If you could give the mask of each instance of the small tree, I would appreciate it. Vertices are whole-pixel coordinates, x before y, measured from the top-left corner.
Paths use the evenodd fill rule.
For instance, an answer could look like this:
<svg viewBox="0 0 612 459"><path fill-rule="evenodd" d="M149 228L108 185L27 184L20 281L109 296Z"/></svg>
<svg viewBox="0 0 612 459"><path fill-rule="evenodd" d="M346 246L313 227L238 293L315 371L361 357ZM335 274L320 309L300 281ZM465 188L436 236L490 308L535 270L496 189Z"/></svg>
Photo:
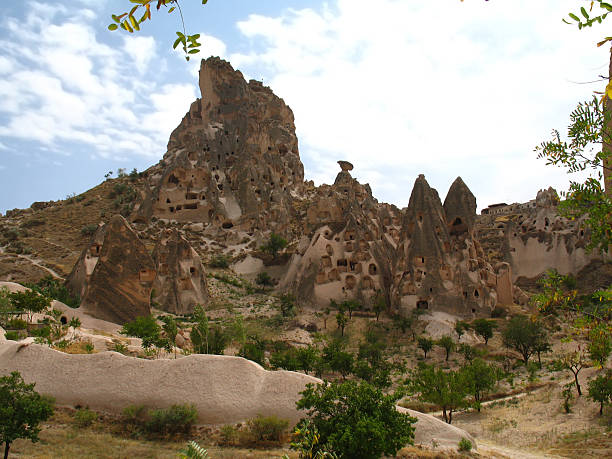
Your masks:
<svg viewBox="0 0 612 459"><path fill-rule="evenodd" d="M601 374L595 378L591 379L588 384L588 388L589 398L596 402L600 403L600 407L599 414L602 416L604 405L612 403L612 370L607 370L606 372Z"/></svg>
<svg viewBox="0 0 612 459"><path fill-rule="evenodd" d="M474 403L479 413L481 408L481 402L484 395L492 390L496 383L496 370L491 366L486 364L484 360L477 358L468 365L464 366L461 371L463 372L468 387L468 391L474 398Z"/></svg>
<svg viewBox="0 0 612 459"><path fill-rule="evenodd" d="M176 358L176 338L178 334L178 328L176 320L170 316L165 316L161 318L163 325L162 327L167 338L172 346L174 350L175 360Z"/></svg>
<svg viewBox="0 0 612 459"><path fill-rule="evenodd" d="M450 353L454 351L456 349L456 345L452 338L447 335L442 337L438 340L436 344L441 347L445 349L446 355L445 360L448 361L449 359Z"/></svg>
<svg viewBox="0 0 612 459"><path fill-rule="evenodd" d="M569 370L574 376L575 384L578 396L582 395L581 387L579 383L578 376L580 372L587 364L583 351L580 348L575 351L563 354L561 358L557 362L557 366L561 369Z"/></svg>
<svg viewBox="0 0 612 459"><path fill-rule="evenodd" d="M530 357L536 352L538 348L541 348L543 343L548 341L545 330L539 322L530 320L528 317L520 315L512 318L502 333L502 339L505 346L515 350L520 353L523 358L525 365L527 365Z"/></svg>
<svg viewBox="0 0 612 459"><path fill-rule="evenodd" d="M134 321L124 324L120 333L127 336L139 337L142 341L142 347L145 349L150 349L154 346L157 350L157 355L162 349L166 349L169 353L171 349L170 340L161 337L161 328L153 316L147 316L143 317L137 317Z"/></svg>
<svg viewBox="0 0 612 459"><path fill-rule="evenodd" d="M322 362L332 371L340 373L344 380L353 370L354 359L353 354L344 351L344 345L338 340L334 340L322 349Z"/></svg>
<svg viewBox="0 0 612 459"><path fill-rule="evenodd" d="M608 330L603 326L599 326L592 329L589 334L589 341L588 348L590 357L599 367L603 368L612 350L612 342Z"/></svg>
<svg viewBox="0 0 612 459"><path fill-rule="evenodd" d="M205 354L209 354L209 330L208 319L202 305L195 305L193 316L195 321L191 331L190 336L194 349L194 353Z"/></svg>
<svg viewBox="0 0 612 459"><path fill-rule="evenodd" d="M345 328L348 323L348 319L345 314L344 311L339 311L336 315L336 320L338 328L341 329L341 336L344 336L344 332Z"/></svg>
<svg viewBox="0 0 612 459"><path fill-rule="evenodd" d="M419 394L419 398L423 401L436 404L442 408L444 421L451 424L453 412L466 405L465 398L467 394L467 386L464 374L460 372L452 371L445 371L432 366L421 363L417 369L413 371L412 376L408 382L408 386L415 392Z"/></svg>
<svg viewBox="0 0 612 459"><path fill-rule="evenodd" d="M387 307L387 303L384 294L379 290L374 297L372 301L372 307L374 312L376 316L376 321L378 321L380 315Z"/></svg>
<svg viewBox="0 0 612 459"><path fill-rule="evenodd" d="M11 443L15 440L21 438L37 442L39 438L40 429L39 424L50 418L53 413L53 400L48 397L42 396L34 390L35 384L25 384L20 373L15 371L8 376L0 377L0 441L5 444L4 459L8 458Z"/></svg>
<svg viewBox="0 0 612 459"><path fill-rule="evenodd" d="M385 395L382 390L364 382L347 381L342 383L325 383L318 385L308 384L297 404L298 409L307 410L308 417L321 435L312 457L316 457L318 449L328 446L341 457L360 459L379 458L384 455L393 457L396 452L407 444L412 444L414 437L414 424L417 420L396 410L395 404L401 397L400 393Z"/></svg>
<svg viewBox="0 0 612 459"><path fill-rule="evenodd" d="M280 296L280 305L281 315L284 317L291 317L296 314L295 297L291 294L284 294Z"/></svg>
<svg viewBox="0 0 612 459"><path fill-rule="evenodd" d="M465 333L465 331L470 329L470 325L466 322L462 321L457 321L455 325L455 330L460 340L461 336Z"/></svg>
<svg viewBox="0 0 612 459"><path fill-rule="evenodd" d="M427 358L427 354L433 347L434 343L432 339L425 337L419 337L418 339L417 346L421 349L423 350L425 359Z"/></svg>
<svg viewBox="0 0 612 459"><path fill-rule="evenodd" d="M270 253L275 260L279 251L283 249L288 245L287 240L280 236L272 232L269 239L265 244L261 246L261 250Z"/></svg>
<svg viewBox="0 0 612 459"><path fill-rule="evenodd" d="M298 363L298 367L308 375L311 370L315 367L316 363L319 358L319 353L318 349L314 346L311 345L304 348L298 348L296 352L296 358Z"/></svg>
<svg viewBox="0 0 612 459"><path fill-rule="evenodd" d="M493 330L498 327L495 322L490 320L485 319L477 319L472 323L472 327L477 334L482 337L485 341L485 345L487 345L489 340L493 335Z"/></svg>
<svg viewBox="0 0 612 459"><path fill-rule="evenodd" d="M28 323L31 323L33 314L37 313L41 313L49 309L51 303L51 299L39 294L33 290L26 290L22 292L15 292L10 294L10 300L14 309L17 311L22 311L28 314L27 315Z"/></svg>
<svg viewBox="0 0 612 459"><path fill-rule="evenodd" d="M352 313L357 310L361 310L362 306L358 301L354 300L347 300L345 301L344 301L340 304L339 309L341 312L348 311L349 313L349 319L352 319Z"/></svg>
<svg viewBox="0 0 612 459"><path fill-rule="evenodd" d="M477 353L475 348L467 344L463 343L460 346L460 351L463 355L463 356L466 361L471 363L474 359L475 358Z"/></svg>

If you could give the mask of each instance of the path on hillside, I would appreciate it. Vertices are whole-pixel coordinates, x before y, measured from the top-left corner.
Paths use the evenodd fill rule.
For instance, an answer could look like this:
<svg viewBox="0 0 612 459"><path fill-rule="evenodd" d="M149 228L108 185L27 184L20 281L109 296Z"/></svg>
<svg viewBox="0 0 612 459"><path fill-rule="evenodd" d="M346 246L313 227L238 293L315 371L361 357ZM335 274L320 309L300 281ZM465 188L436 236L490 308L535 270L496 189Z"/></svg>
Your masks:
<svg viewBox="0 0 612 459"><path fill-rule="evenodd" d="M492 459L504 459L508 458L515 459L565 459L565 456L551 455L539 452L535 452L513 449L488 442L487 440L477 439L478 452Z"/></svg>
<svg viewBox="0 0 612 459"><path fill-rule="evenodd" d="M18 258L24 259L28 261L32 264L48 272L52 276L56 279L64 280L64 277L60 276L57 272L50 268L41 264L42 260L33 259L33 258L27 255L11 253L5 253L4 247L0 246L0 253L9 256L14 256Z"/></svg>

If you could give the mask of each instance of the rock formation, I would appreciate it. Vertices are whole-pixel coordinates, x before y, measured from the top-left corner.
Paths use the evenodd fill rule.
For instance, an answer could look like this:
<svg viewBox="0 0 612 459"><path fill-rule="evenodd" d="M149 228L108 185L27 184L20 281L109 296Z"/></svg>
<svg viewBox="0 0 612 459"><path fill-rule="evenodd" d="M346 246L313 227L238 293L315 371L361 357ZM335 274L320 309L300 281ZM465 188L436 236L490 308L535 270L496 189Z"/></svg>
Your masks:
<svg viewBox="0 0 612 459"><path fill-rule="evenodd" d="M165 230L160 237L152 255L157 274L154 284L154 290L153 299L162 310L175 314L191 314L196 304L206 305L208 298L205 269L198 254L191 246L179 233L177 229Z"/></svg>
<svg viewBox="0 0 612 459"><path fill-rule="evenodd" d="M233 69L230 64L217 58L210 58L201 62L199 85L203 97L193 102L189 111L171 135L167 152L160 164L148 170L148 190L137 210L135 221L148 221L151 217L186 222L212 223L227 229L235 227L248 231L272 229L278 233L285 233L289 224L291 192L298 186L303 184L303 166L300 160L293 114L290 108L267 87L254 80L247 83L240 72Z"/></svg>
<svg viewBox="0 0 612 459"><path fill-rule="evenodd" d="M88 247L84 249L66 282L68 287L81 298L81 308L96 318L120 324L133 320L137 317L150 315L150 295L156 273L152 259L144 245L123 217L116 214L110 221L95 232Z"/></svg>

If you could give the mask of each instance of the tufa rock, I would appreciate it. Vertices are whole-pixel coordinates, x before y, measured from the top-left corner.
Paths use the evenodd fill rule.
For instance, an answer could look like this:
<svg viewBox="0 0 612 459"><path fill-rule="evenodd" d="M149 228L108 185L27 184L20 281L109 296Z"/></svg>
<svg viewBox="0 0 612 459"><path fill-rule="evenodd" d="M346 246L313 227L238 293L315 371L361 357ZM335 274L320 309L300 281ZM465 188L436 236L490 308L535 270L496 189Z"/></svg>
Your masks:
<svg viewBox="0 0 612 459"><path fill-rule="evenodd" d="M160 236L152 256L154 261L157 274L154 284L154 300L162 310L175 314L191 314L197 304L205 305L208 301L206 273L200 258L196 251L190 245L179 233L177 229L164 231Z"/></svg>
<svg viewBox="0 0 612 459"><path fill-rule="evenodd" d="M122 325L140 316L150 315L150 295L156 273L152 259L144 245L123 217L115 214L106 225L102 226L95 232L89 245L82 252L66 282L71 291L80 296L82 309L93 317Z"/></svg>

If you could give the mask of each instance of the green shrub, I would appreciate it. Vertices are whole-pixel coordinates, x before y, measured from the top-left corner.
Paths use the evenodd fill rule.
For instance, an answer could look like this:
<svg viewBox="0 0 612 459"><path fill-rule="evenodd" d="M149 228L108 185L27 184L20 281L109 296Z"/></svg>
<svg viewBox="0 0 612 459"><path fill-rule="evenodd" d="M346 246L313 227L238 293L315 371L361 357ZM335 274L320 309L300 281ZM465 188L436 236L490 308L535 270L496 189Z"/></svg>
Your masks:
<svg viewBox="0 0 612 459"><path fill-rule="evenodd" d="M43 326L45 327L37 328L30 330L30 336L37 337L45 338L49 338L51 334L51 327L47 326Z"/></svg>
<svg viewBox="0 0 612 459"><path fill-rule="evenodd" d="M64 284L58 279L56 279L49 275L34 284L25 284L25 286L47 297L61 302L72 308L78 308L80 305L80 299L78 295L73 296Z"/></svg>
<svg viewBox="0 0 612 459"><path fill-rule="evenodd" d="M209 458L207 450L201 447L198 443L194 441L190 441L187 445L185 449L179 452L181 459L207 459Z"/></svg>
<svg viewBox="0 0 612 459"><path fill-rule="evenodd" d="M116 341L118 342L114 342L113 351L126 355L127 355L128 351L128 347L126 344Z"/></svg>
<svg viewBox="0 0 612 459"><path fill-rule="evenodd" d="M25 222L21 224L22 229L23 228L33 228L31 227L41 226L46 224L46 221L43 219L33 219Z"/></svg>
<svg viewBox="0 0 612 459"><path fill-rule="evenodd" d="M149 418L145 426L147 431L152 434L165 435L184 434L188 434L195 423L197 419L198 415L197 411L194 405L189 405L183 404L181 405L173 405L169 408L165 409L151 410L148 413Z"/></svg>
<svg viewBox="0 0 612 459"><path fill-rule="evenodd" d="M84 428L89 426L99 418L96 412L92 411L87 408L83 408L76 411L73 416L75 425L80 428Z"/></svg>
<svg viewBox="0 0 612 459"><path fill-rule="evenodd" d="M239 438L239 431L237 427L233 425L229 424L227 425L223 425L220 430L221 443L222 445L231 446L236 445Z"/></svg>
<svg viewBox="0 0 612 459"><path fill-rule="evenodd" d="M27 327L27 322L24 320L15 318L15 319L10 320L7 325L9 326L7 328L15 330L25 330Z"/></svg>
<svg viewBox="0 0 612 459"><path fill-rule="evenodd" d="M462 438L459 442L458 447L459 451L464 452L469 452L471 451L473 446L471 441L465 438Z"/></svg>
<svg viewBox="0 0 612 459"><path fill-rule="evenodd" d="M136 424L143 423L145 419L146 411L146 407L143 405L130 405L124 409L122 413L124 422L130 424Z"/></svg>
<svg viewBox="0 0 612 459"><path fill-rule="evenodd" d="M274 281L267 272L261 272L257 275L256 279L256 283L259 285L268 286L272 286L274 285Z"/></svg>
<svg viewBox="0 0 612 459"><path fill-rule="evenodd" d="M508 313L506 309L500 306L496 306L492 311L491 313L491 317L494 318L504 318L506 317Z"/></svg>
<svg viewBox="0 0 612 459"><path fill-rule="evenodd" d="M95 233L98 228L98 225L94 224L90 224L81 228L81 235L84 236L91 236Z"/></svg>
<svg viewBox="0 0 612 459"><path fill-rule="evenodd" d="M210 267L215 268L219 268L224 269L229 267L230 261L229 257L225 255L221 254L220 255L216 255L210 260L209 265Z"/></svg>
<svg viewBox="0 0 612 459"><path fill-rule="evenodd" d="M73 317L72 317L68 324L70 327L77 328L81 326L81 322L79 318L75 316Z"/></svg>
<svg viewBox="0 0 612 459"><path fill-rule="evenodd" d="M252 436L254 442L281 442L286 434L289 424L289 420L281 419L275 416L271 416L263 417L259 415L258 416L247 421L248 430Z"/></svg>
<svg viewBox="0 0 612 459"><path fill-rule="evenodd" d="M16 331L10 330L12 331L7 331L5 334L5 338L8 340L19 341L20 339L20 335L18 331Z"/></svg>

